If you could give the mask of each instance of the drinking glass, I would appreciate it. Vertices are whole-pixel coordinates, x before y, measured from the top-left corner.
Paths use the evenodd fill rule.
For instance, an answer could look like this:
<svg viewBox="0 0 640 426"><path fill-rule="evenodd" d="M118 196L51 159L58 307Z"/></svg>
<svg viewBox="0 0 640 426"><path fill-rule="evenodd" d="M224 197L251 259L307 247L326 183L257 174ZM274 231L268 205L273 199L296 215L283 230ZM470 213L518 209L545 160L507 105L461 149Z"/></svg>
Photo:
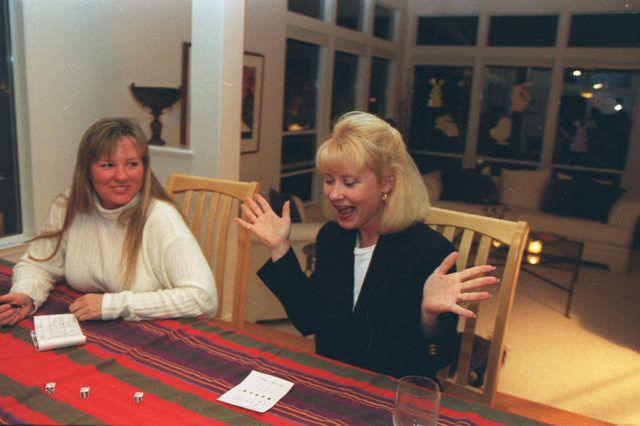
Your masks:
<svg viewBox="0 0 640 426"><path fill-rule="evenodd" d="M420 425L433 426L437 425L440 400L440 391L437 383L431 379L425 377L415 376L408 376L400 379L397 385L395 403L393 411L393 423L395 426L414 425Z"/></svg>

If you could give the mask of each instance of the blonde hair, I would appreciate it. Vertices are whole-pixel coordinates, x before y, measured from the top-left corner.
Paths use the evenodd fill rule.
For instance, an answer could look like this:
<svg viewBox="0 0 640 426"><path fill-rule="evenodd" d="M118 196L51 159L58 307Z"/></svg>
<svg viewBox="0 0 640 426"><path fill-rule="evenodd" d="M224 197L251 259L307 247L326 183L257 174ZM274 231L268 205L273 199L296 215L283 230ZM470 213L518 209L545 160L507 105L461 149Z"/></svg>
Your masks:
<svg viewBox="0 0 640 426"><path fill-rule="evenodd" d="M415 163L409 154L400 133L388 123L374 115L365 112L353 111L343 115L336 124L331 137L322 144L316 154L316 164L319 170L324 173L333 168L344 168L358 172L371 169L381 183L386 176L393 176L393 186L384 207L379 230L380 234L394 233L403 230L426 217L430 207L428 193Z"/></svg>
<svg viewBox="0 0 640 426"><path fill-rule="evenodd" d="M34 240L42 238L57 238L56 245L51 255L43 259L33 259L40 261L50 260L59 250L63 235L70 227L78 214L89 214L95 212L94 199L94 189L91 180L91 163L105 157L110 158L115 150L119 141L124 137L128 137L132 141L142 160L144 168L143 181L140 193L140 201L121 213L119 221L127 226L121 257L121 262L126 265L122 279L121 289L130 289L135 278L135 271L144 228L148 215L150 206L153 199L158 199L166 201L173 205L173 202L152 172L150 167L149 150L146 137L137 122L128 118L104 118L93 124L84 134L79 145L68 204L62 228L58 230L39 234Z"/></svg>

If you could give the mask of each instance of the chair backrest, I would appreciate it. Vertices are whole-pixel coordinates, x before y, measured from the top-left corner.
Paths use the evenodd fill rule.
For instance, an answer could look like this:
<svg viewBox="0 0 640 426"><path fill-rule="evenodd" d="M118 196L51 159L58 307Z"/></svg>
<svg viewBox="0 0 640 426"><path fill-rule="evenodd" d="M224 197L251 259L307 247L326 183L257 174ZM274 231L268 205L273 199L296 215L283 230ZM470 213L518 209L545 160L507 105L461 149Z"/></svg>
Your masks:
<svg viewBox="0 0 640 426"><path fill-rule="evenodd" d="M453 242L459 254L456 266L458 271L475 265L490 264L504 264L504 268L498 268L495 272L500 279L500 283L484 290L494 293L492 300L470 303L468 308L477 314L477 319L461 318L462 336L456 373L452 375L448 368L440 372L438 376L445 392L493 406L497 384L498 374L504 351L504 340L522 260L529 233L529 225L523 221L516 222L433 207L424 222L443 234L448 240ZM490 346L483 386L477 387L470 385L470 368L476 332L476 325L480 325L491 332Z"/></svg>
<svg viewBox="0 0 640 426"><path fill-rule="evenodd" d="M217 288L219 306L216 320L226 323L237 329L243 329L244 319L247 275L250 244L250 234L235 223L234 218L242 215L240 205L246 197L251 197L260 190L258 182L243 182L186 175L175 172L170 175L165 189L175 201L192 231L213 271Z"/></svg>

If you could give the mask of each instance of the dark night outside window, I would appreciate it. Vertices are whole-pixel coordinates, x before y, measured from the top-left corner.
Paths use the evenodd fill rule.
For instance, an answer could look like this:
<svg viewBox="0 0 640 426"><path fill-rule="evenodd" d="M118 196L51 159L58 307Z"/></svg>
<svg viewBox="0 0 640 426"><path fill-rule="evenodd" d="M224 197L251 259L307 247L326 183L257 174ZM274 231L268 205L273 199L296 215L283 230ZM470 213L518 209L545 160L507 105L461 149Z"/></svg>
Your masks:
<svg viewBox="0 0 640 426"><path fill-rule="evenodd" d="M490 20L489 37L488 45L493 46L520 46L522 47L529 46L551 47L556 45L556 34L558 19L557 15L543 15L539 16L492 16Z"/></svg>
<svg viewBox="0 0 640 426"><path fill-rule="evenodd" d="M322 0L288 0L288 10L294 12L298 13L314 18L319 19L323 19L323 15L324 1Z"/></svg>
<svg viewBox="0 0 640 426"><path fill-rule="evenodd" d="M476 45L478 21L478 17L452 17L419 17L418 23L417 40L417 45L464 45L471 46Z"/></svg>
<svg viewBox="0 0 640 426"><path fill-rule="evenodd" d="M574 47L640 47L640 13L631 13L627 14L601 14L575 15L571 17L571 24L570 31L569 46Z"/></svg>

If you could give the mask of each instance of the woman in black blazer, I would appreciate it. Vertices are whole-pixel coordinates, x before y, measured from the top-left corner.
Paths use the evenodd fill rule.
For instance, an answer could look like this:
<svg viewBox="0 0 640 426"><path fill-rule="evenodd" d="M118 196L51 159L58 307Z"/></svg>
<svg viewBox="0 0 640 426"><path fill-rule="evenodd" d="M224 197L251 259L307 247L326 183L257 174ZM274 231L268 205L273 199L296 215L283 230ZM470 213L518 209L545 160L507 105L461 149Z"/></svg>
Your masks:
<svg viewBox="0 0 640 426"><path fill-rule="evenodd" d="M324 174L323 192L333 207L336 220L326 223L318 234L316 244L316 269L310 278L304 274L289 243L290 207L286 202L281 218L275 214L265 199L259 195L245 201L242 207L248 218L248 222L237 219L239 224L253 233L269 248L271 257L258 273L260 277L282 303L292 323L304 335L315 334L316 353L356 366L397 377L416 375L433 377L442 364L437 355L451 353L459 314L470 318L474 314L457 303L487 299L490 293L469 291L481 286L497 283L496 277L481 276L495 268L487 265L470 268L460 272L450 273L458 255L447 240L422 222L429 209L428 195L417 168L407 151L399 132L382 119L368 113L353 112L344 115L335 126L332 137L322 144L316 155L317 168Z"/></svg>

